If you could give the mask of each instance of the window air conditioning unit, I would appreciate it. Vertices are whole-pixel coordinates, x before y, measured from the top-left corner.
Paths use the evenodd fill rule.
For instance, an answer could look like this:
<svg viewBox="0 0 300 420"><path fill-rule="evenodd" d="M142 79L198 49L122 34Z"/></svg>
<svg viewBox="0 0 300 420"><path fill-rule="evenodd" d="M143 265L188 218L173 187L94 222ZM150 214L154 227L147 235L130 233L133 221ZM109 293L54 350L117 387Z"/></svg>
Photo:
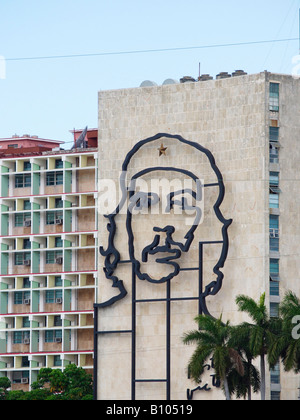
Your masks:
<svg viewBox="0 0 300 420"><path fill-rule="evenodd" d="M270 229L270 238L279 238L279 230L277 229Z"/></svg>
<svg viewBox="0 0 300 420"><path fill-rule="evenodd" d="M55 263L58 264L62 264L63 262L63 257L58 257L55 259Z"/></svg>
<svg viewBox="0 0 300 420"><path fill-rule="evenodd" d="M31 265L31 261L29 260L24 260L24 266L30 266Z"/></svg>
<svg viewBox="0 0 300 420"><path fill-rule="evenodd" d="M24 299L24 302L22 302L26 305L30 305L30 299Z"/></svg>
<svg viewBox="0 0 300 420"><path fill-rule="evenodd" d="M62 338L55 338L55 343L62 343Z"/></svg>
<svg viewBox="0 0 300 420"><path fill-rule="evenodd" d="M28 384L29 383L29 379L27 378L21 378L21 383L24 384Z"/></svg>
<svg viewBox="0 0 300 420"><path fill-rule="evenodd" d="M57 298L56 301L57 304L62 304L63 303L62 298Z"/></svg>
<svg viewBox="0 0 300 420"><path fill-rule="evenodd" d="M31 225L31 220L25 220L24 223L24 227L30 227Z"/></svg>
<svg viewBox="0 0 300 420"><path fill-rule="evenodd" d="M63 223L63 219L55 219L55 224L58 225L62 225Z"/></svg>
<svg viewBox="0 0 300 420"><path fill-rule="evenodd" d="M23 340L23 344L27 344L25 345L30 344L30 339L28 338L26 338Z"/></svg>

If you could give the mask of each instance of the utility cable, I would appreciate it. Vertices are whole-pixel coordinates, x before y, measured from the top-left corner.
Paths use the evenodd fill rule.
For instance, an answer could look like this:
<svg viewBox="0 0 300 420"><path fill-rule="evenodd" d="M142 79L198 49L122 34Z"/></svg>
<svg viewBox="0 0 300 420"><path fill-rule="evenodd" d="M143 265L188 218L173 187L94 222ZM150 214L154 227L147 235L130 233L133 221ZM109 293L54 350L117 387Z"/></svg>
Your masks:
<svg viewBox="0 0 300 420"><path fill-rule="evenodd" d="M120 51L78 54L60 55L46 56L24 57L5 58L5 61L21 61L38 60L57 59L78 58L91 57L102 56L125 55L133 54L152 53L163 52L180 51L198 49L220 48L250 45L255 45L273 43L288 42L295 41L299 42L299 38L287 38L289 39L266 40L235 43L206 45L194 46L183 47L165 48L156 49L140 50Z"/></svg>

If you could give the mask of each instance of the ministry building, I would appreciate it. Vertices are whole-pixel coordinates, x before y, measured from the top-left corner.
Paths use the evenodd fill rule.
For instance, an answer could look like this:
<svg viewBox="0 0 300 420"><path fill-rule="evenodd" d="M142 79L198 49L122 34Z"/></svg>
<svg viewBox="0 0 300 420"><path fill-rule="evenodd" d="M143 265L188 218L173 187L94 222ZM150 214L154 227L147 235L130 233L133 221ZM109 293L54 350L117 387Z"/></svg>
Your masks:
<svg viewBox="0 0 300 420"><path fill-rule="evenodd" d="M188 377L187 366L195 347L182 344L183 334L198 327L193 319L201 312L228 321L233 325L250 320L238 310L235 300L240 293L256 300L264 293L271 317L277 315L280 302L289 289L299 295L300 267L299 251L300 235L299 167L300 161L300 80L291 76L263 72L252 75L239 71L232 74L220 73L215 80L207 75L196 80L184 77L180 83L170 79L160 86L147 82L136 88L99 92L99 185L110 181L115 187L115 200L111 197L111 207L99 194L99 289L96 311L95 379L98 399L169 399L173 400L196 399L224 399L214 375L213 364L208 365L201 384L196 384ZM299 377L287 372L279 365L267 374L267 395L269 399L298 399ZM175 187L166 195L161 187L164 183Z"/></svg>

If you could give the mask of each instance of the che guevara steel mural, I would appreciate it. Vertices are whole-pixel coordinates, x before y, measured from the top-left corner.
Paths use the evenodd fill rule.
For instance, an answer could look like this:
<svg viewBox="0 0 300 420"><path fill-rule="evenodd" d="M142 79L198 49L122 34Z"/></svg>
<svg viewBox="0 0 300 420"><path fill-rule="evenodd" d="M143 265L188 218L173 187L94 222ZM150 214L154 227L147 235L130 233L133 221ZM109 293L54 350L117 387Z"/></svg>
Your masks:
<svg viewBox="0 0 300 420"><path fill-rule="evenodd" d="M185 270L193 271L198 285L198 296L182 296L180 300L198 300L199 313L210 315L207 305L207 297L216 295L222 287L224 275L221 270L224 266L228 253L229 240L228 235L228 229L233 220L224 217L220 208L225 195L225 189L222 175L211 152L199 144L185 139L181 136L164 133L160 133L154 136L140 141L130 150L125 158L121 170L120 181L121 198L115 210L106 216L108 236L108 244L99 248L100 253L104 258L104 272L106 278L117 293L111 298L94 306L98 310L113 305L120 304L128 293L126 285L128 279L119 278L117 272L118 265L125 263L132 265L132 281L131 296L133 308L132 313L133 320L131 333L133 346L132 371L132 399L135 399L135 354L134 350L135 340L135 323L137 299L135 293L135 286L137 281L143 281L155 284L166 284L167 324L167 336L170 329L171 318L170 314L172 298L171 292L172 280ZM208 163L214 176L215 182L204 184L197 175L184 167L159 165L146 167L136 171L128 177L128 168L135 158L150 146L160 143L159 154L161 160L169 149L163 145L164 139L170 144L189 147L194 154L200 153ZM152 233L147 243L141 250L137 250L134 225L136 211L143 209L150 209L158 204L163 198L165 203L164 212L167 215L171 213L175 206L179 206L183 211L190 211L193 215L193 220L185 229L184 235L180 240L176 238L177 226L170 223L165 224L166 218L161 219L157 215L157 225L153 226ZM203 212L198 204L202 197L203 189L214 187L218 190L216 201L213 205L213 211L221 226L221 240L215 241L199 241L199 264L193 268L183 268L180 263L181 257L189 252L191 246L195 240L195 234L200 223ZM158 174L179 175L184 178L191 179L193 188L182 188L176 191L170 191L166 197L161 197L158 191L143 191L137 188L138 180L145 176L151 177ZM214 280L207 285L203 285L203 246L219 244L220 254L213 268ZM118 231L118 214L126 214L126 235L128 239L128 246L129 260L124 261L121 256L122 252L116 245L116 235ZM148 271L144 269L147 265L150 258L153 265L153 258L158 267L168 267L166 274L163 270L156 270L154 275L150 275ZM167 399L170 399L170 367L167 366ZM168 347L167 351L170 352L170 338L167 337ZM103 332L95 331L96 335ZM169 363L167 354L167 365Z"/></svg>

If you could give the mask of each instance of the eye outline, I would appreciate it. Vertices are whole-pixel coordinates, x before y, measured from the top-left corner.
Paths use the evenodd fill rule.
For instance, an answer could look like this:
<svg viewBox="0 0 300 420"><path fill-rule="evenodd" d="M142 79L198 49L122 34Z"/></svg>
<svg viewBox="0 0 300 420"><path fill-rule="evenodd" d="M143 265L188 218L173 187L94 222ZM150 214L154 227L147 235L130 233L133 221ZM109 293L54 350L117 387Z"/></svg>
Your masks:
<svg viewBox="0 0 300 420"><path fill-rule="evenodd" d="M171 209L173 209L174 205L176 205L180 207L180 209L185 210L190 210L193 208L196 210L198 206L189 206L187 202L187 198L183 196L186 194L190 194L196 201L197 199L197 193L194 191L190 189L185 189L187 190L180 190L173 192L169 193L167 197L167 203L166 210L165 208L166 213L170 213ZM182 195L181 200L174 200L175 195Z"/></svg>
<svg viewBox="0 0 300 420"><path fill-rule="evenodd" d="M130 210L132 211L134 210L139 212L143 210L144 209L149 209L154 205L160 202L160 197L155 193L150 192L146 193L146 192L139 191L134 194L129 198L130 202Z"/></svg>

